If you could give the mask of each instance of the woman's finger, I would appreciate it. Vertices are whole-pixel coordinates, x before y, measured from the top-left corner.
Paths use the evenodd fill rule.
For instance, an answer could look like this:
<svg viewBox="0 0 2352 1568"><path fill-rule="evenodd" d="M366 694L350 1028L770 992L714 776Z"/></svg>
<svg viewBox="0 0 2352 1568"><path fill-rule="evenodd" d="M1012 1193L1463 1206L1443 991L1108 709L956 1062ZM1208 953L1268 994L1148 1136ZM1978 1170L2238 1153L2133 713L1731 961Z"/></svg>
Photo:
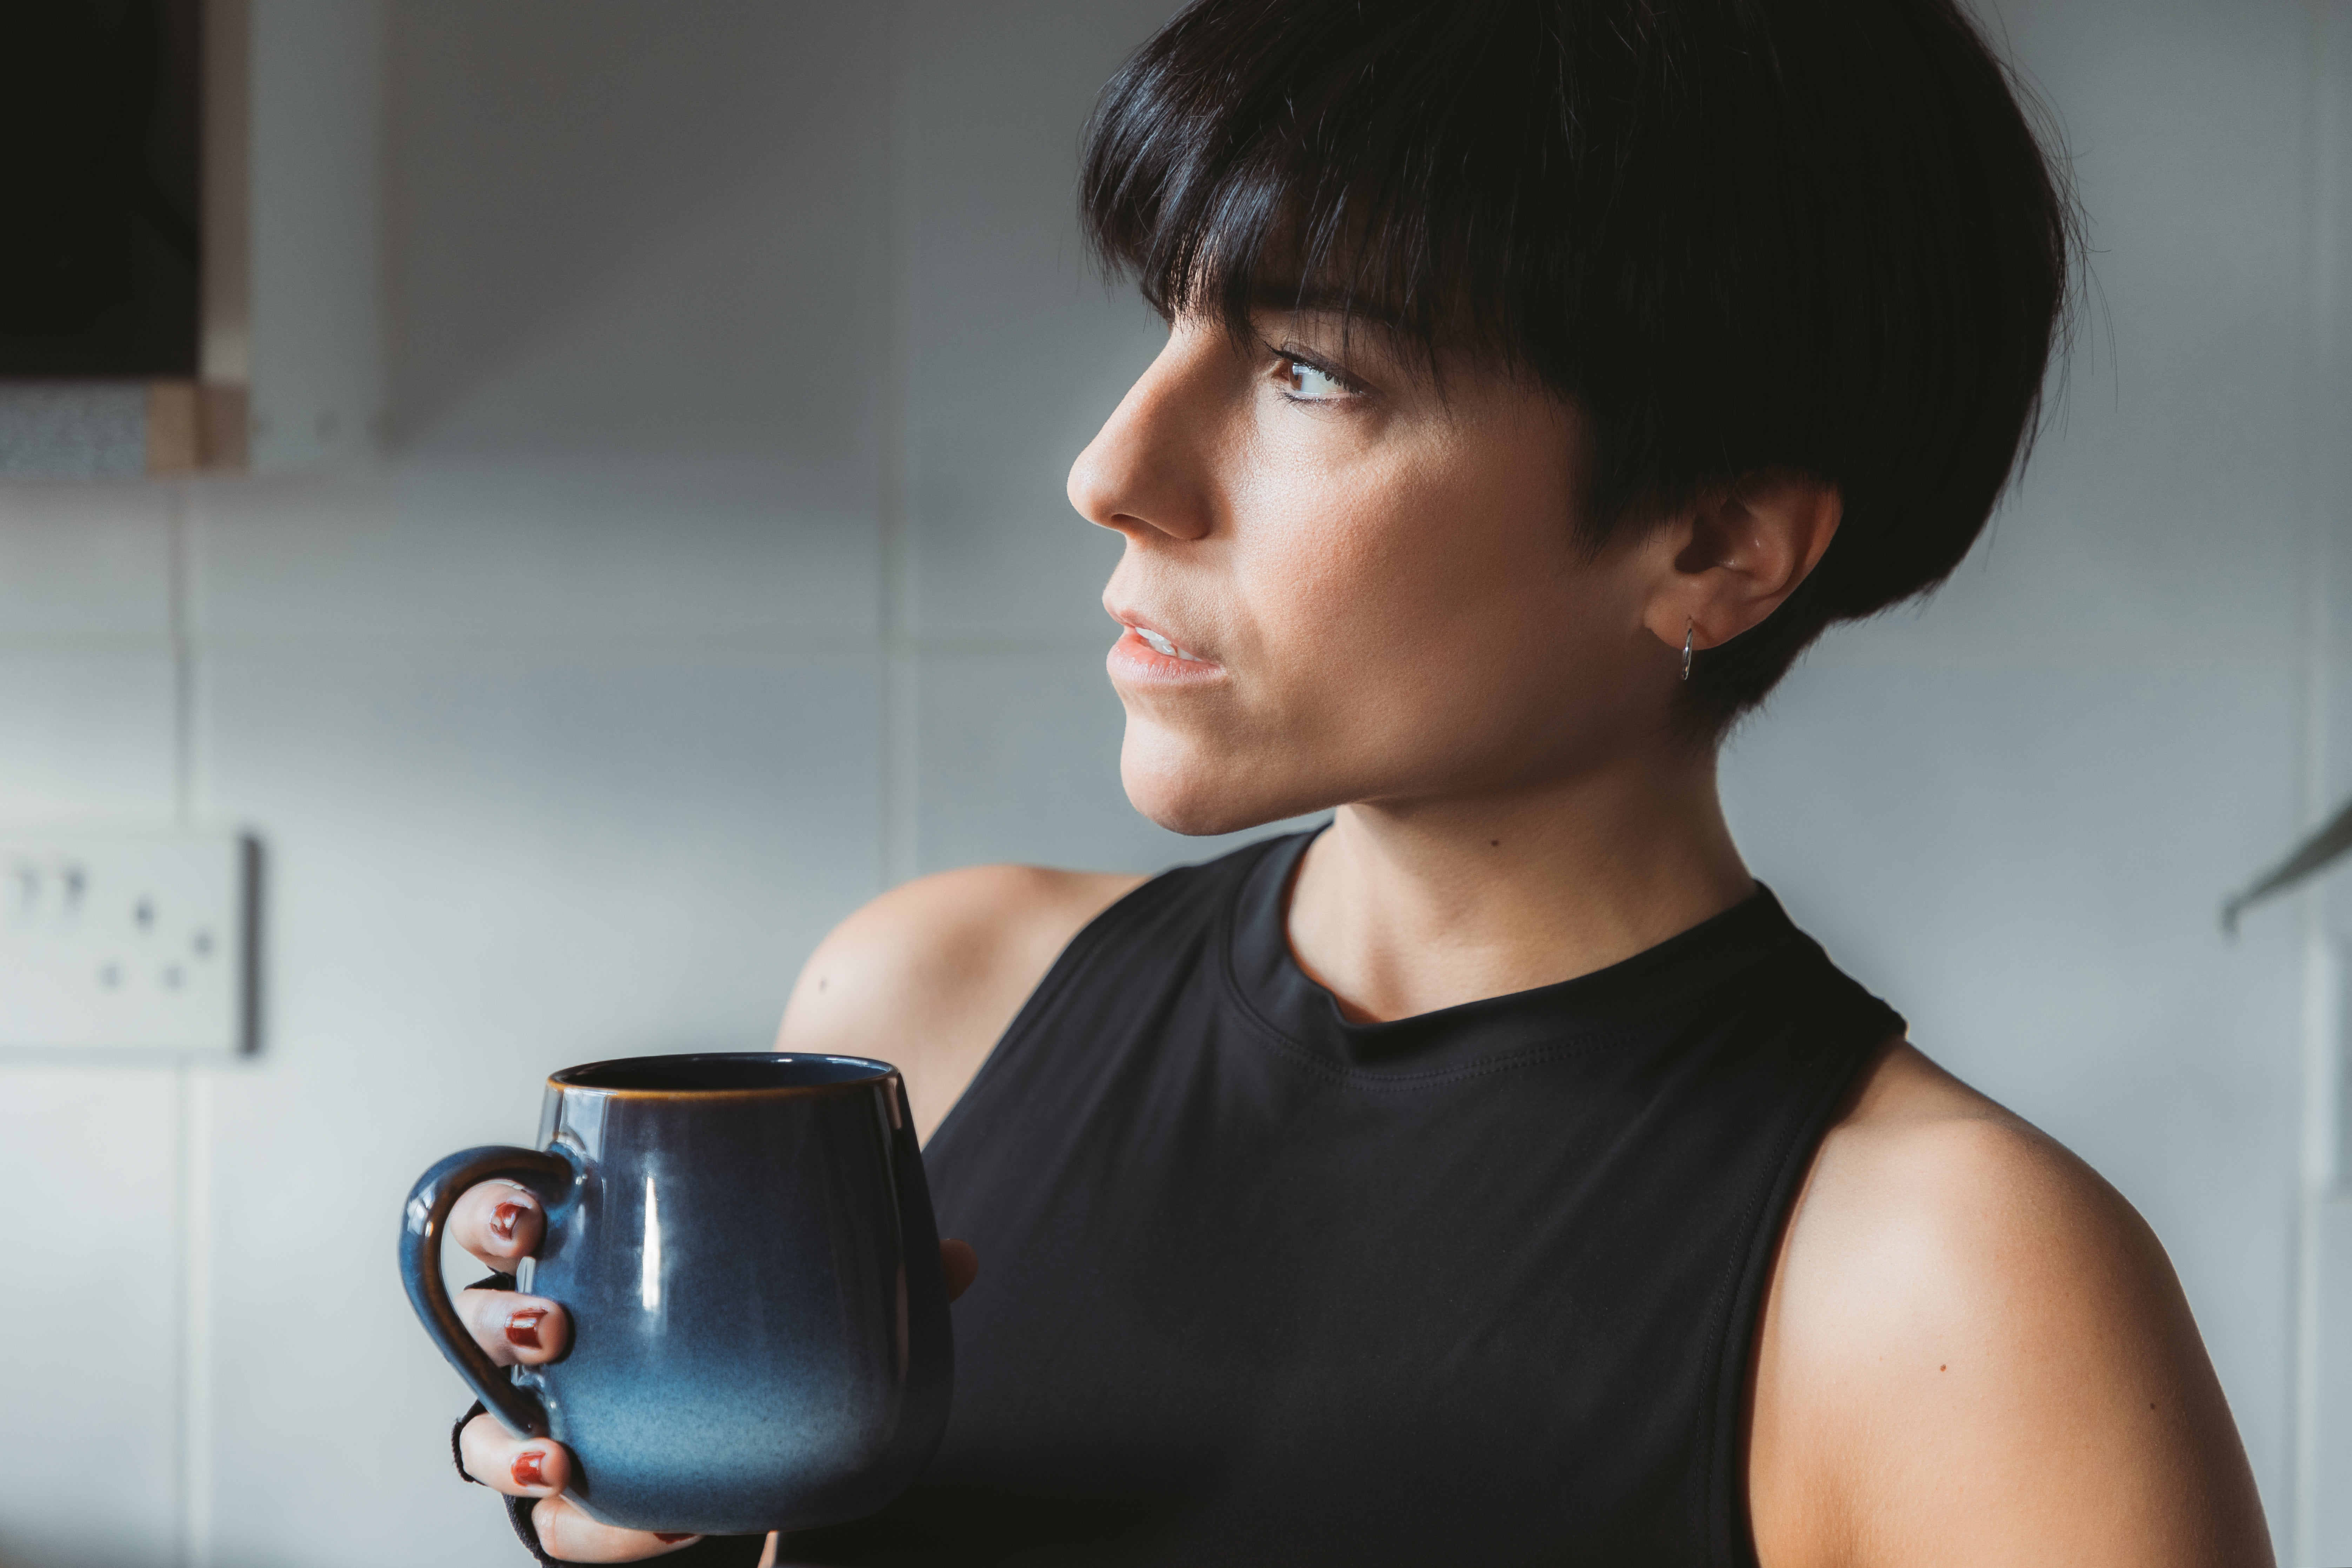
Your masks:
<svg viewBox="0 0 2352 1568"><path fill-rule="evenodd" d="M500 1366L542 1364L558 1358L568 1345L568 1316L559 1304L543 1298L503 1291L471 1289L459 1292L455 1300L459 1313L478 1344Z"/></svg>
<svg viewBox="0 0 2352 1568"><path fill-rule="evenodd" d="M450 1212L449 1233L467 1251L497 1271L511 1273L517 1261L534 1253L543 1233L543 1215L537 1198L517 1184L501 1181L481 1183L461 1195Z"/></svg>
<svg viewBox="0 0 2352 1568"><path fill-rule="evenodd" d="M509 1496L544 1498L558 1494L571 1480L569 1452L551 1437L515 1439L488 1414L476 1415L460 1432L458 1449L467 1473L478 1482Z"/></svg>
<svg viewBox="0 0 2352 1568"><path fill-rule="evenodd" d="M590 1518L569 1499L559 1496L545 1499L532 1507L532 1521L543 1552L561 1562L598 1563L644 1561L677 1551L701 1538L692 1534L665 1534L625 1530L604 1525Z"/></svg>
<svg viewBox="0 0 2352 1568"><path fill-rule="evenodd" d="M488 1414L473 1417L459 1434L459 1451L467 1475L506 1496L537 1499L532 1516L544 1552L558 1561L590 1563L633 1562L663 1555L698 1539L690 1534L666 1534L623 1530L599 1524L560 1494L571 1480L569 1451L549 1437L516 1439Z"/></svg>

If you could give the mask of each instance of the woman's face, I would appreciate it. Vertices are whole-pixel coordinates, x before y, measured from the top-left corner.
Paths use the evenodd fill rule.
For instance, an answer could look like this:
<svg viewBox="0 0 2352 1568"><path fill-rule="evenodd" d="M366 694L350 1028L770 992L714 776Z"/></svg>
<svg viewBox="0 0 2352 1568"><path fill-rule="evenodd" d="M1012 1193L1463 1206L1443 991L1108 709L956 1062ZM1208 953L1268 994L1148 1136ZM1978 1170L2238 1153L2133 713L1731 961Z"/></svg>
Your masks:
<svg viewBox="0 0 2352 1568"><path fill-rule="evenodd" d="M1360 321L1344 343L1337 318L1284 311L1260 317L1256 340L1239 346L1216 321L1180 316L1164 349L1076 463L1067 488L1079 512L1127 539L1103 603L1124 630L1108 661L1128 715L1122 778L1138 809L1181 833L1220 833L1340 803L1372 802L1402 806L1568 782L1657 740L1677 657L1643 625L1658 564L1640 541L1591 555L1576 540L1583 432L1576 413L1539 387L1460 355L1443 361L1443 385Z"/></svg>

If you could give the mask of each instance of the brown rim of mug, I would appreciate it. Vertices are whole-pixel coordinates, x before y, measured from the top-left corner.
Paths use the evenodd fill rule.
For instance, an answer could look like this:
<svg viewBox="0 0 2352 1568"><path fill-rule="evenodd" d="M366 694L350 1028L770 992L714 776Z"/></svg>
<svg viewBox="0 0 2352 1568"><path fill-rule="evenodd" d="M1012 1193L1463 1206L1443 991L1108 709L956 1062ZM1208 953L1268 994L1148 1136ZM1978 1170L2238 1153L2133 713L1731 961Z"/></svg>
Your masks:
<svg viewBox="0 0 2352 1568"><path fill-rule="evenodd" d="M546 1077L546 1087L562 1093L606 1096L627 1099L709 1100L824 1094L869 1089L901 1078L896 1066L877 1059L821 1053L772 1052L684 1053L677 1058L656 1057L606 1059L562 1069ZM803 1057L834 1062L861 1064L876 1069L866 1075L815 1084L789 1084L701 1089L628 1088L565 1081L571 1074L676 1059L708 1058L711 1057L735 1057L751 1059L771 1057Z"/></svg>

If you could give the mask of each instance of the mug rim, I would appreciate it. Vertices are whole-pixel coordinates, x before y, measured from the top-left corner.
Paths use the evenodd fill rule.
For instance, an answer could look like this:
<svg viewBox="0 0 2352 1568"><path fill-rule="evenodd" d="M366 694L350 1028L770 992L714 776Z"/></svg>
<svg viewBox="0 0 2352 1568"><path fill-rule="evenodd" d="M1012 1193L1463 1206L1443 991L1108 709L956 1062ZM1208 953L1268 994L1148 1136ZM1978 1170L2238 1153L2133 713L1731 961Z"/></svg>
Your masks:
<svg viewBox="0 0 2352 1568"><path fill-rule="evenodd" d="M666 1053L601 1060L571 1066L547 1075L547 1088L562 1093L656 1100L712 1100L829 1094L867 1089L898 1076L898 1068L881 1059L829 1053L765 1051ZM780 1059L824 1062L870 1069L861 1074L820 1083L716 1088L625 1088L577 1081L580 1076L612 1069L654 1069L663 1065L732 1061L772 1061Z"/></svg>

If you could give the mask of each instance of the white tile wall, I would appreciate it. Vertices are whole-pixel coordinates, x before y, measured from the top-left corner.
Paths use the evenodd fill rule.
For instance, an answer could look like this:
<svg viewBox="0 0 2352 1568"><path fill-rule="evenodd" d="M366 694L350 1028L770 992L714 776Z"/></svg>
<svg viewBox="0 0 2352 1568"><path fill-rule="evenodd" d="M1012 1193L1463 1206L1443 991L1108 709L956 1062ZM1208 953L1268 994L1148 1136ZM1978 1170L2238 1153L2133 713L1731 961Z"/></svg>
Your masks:
<svg viewBox="0 0 2352 1568"><path fill-rule="evenodd" d="M2331 1457L2352 1452L2352 1336L2331 1334L2322 1339L2315 1369L2312 1410L2315 1447ZM2327 1304L2352 1301L2352 1195L2337 1194L2316 1205L2311 1218L2319 1266L2316 1296ZM2352 1562L2352 1488L2344 1487L2342 1472L2331 1467L2315 1467L2310 1530L2313 1562Z"/></svg>
<svg viewBox="0 0 2352 1568"><path fill-rule="evenodd" d="M453 638L507 647L625 641L776 647L792 640L830 642L872 636L878 623L877 543L870 496L863 510L811 508L786 466L735 458L637 459L612 453L561 461L417 460L363 476L204 486L193 501L194 625L208 642L444 645Z"/></svg>
<svg viewBox="0 0 2352 1568"><path fill-rule="evenodd" d="M1165 0L1034 0L972 5L961 0L919 0L909 7L908 176L912 198L904 405L918 540L914 630L922 637L1034 637L1041 631L1100 631L1099 595L1119 550L1115 535L1074 525L1064 490L1069 464L1156 351L1165 331L1129 289L1106 288L1085 256L1075 219L1077 135L1099 87L1149 32L1181 7Z"/></svg>
<svg viewBox="0 0 2352 1568"><path fill-rule="evenodd" d="M0 1561L16 1568L513 1563L499 1510L446 1474L442 1427L463 1401L392 1284L394 1211L415 1171L447 1148L527 1135L545 1068L612 1052L762 1041L805 948L898 867L1013 858L1140 868L1215 851L1143 822L1119 795L1098 592L1118 542L1069 515L1066 467L1154 347L1156 322L1086 270L1070 210L1077 125L1100 81L1174 0L913 0L832 3L404 0L386 12L383 238L392 457L371 471L173 487L0 488L0 816L194 814L253 826L268 845L264 1048L190 1087L163 1071L0 1062L0 1184L57 1197L0 1214L0 1248L75 1292L0 1291ZM2294 0L2059 0L2003 14L2014 50L2066 121L2094 228L2097 285L2063 417L1986 550L1933 605L1833 638L1735 745L1725 770L1734 820L1761 872L1844 961L1907 1011L1930 1051L2074 1143L2149 1215L2180 1266L2275 1509L2290 1494L2298 933L2285 905L2221 941L2217 901L2290 841L2305 814L2304 453L2305 9ZM111 1448L102 1486L64 1458Z"/></svg>
<svg viewBox="0 0 2352 1568"><path fill-rule="evenodd" d="M172 552L170 535L171 490L152 485L15 484L0 489L0 647L24 642L121 639L152 648L163 645L172 632Z"/></svg>
<svg viewBox="0 0 2352 1568"><path fill-rule="evenodd" d="M176 688L173 662L166 653L0 652L0 810L14 817L56 820L168 818L175 808Z"/></svg>
<svg viewBox="0 0 2352 1568"><path fill-rule="evenodd" d="M481 1496L450 1490L432 1449L464 1399L388 1283L395 1219L409 1184L438 1153L471 1144L530 1140L543 1073L568 1063L659 1050L763 1047L800 958L840 912L877 891L879 705L873 655L843 652L793 658L453 656L218 658L202 670L210 714L202 800L211 814L269 825L271 996L261 1059L218 1082L215 1319L224 1368L268 1367L268 1376L224 1375L218 1434L286 1430L359 1397L369 1416L338 1426L339 1459L356 1474L404 1478L398 1507L331 1560L362 1564L445 1561L453 1516L481 1512ZM340 1489L289 1488L268 1467L222 1466L215 1507L221 1562L257 1561L343 1527L350 1500ZM363 1377L339 1356L284 1358L283 1263L293 1237L312 1277L332 1281L353 1343L372 1347Z"/></svg>
<svg viewBox="0 0 2352 1568"><path fill-rule="evenodd" d="M126 1070L88 1066L11 1066L0 1082L0 1184L13 1197L0 1207L0 1257L8 1259L0 1310L0 1410L7 1413L0 1441L0 1561L13 1565L171 1563L178 1542L180 1385L175 1187L179 1132L178 1077L169 1069Z"/></svg>

